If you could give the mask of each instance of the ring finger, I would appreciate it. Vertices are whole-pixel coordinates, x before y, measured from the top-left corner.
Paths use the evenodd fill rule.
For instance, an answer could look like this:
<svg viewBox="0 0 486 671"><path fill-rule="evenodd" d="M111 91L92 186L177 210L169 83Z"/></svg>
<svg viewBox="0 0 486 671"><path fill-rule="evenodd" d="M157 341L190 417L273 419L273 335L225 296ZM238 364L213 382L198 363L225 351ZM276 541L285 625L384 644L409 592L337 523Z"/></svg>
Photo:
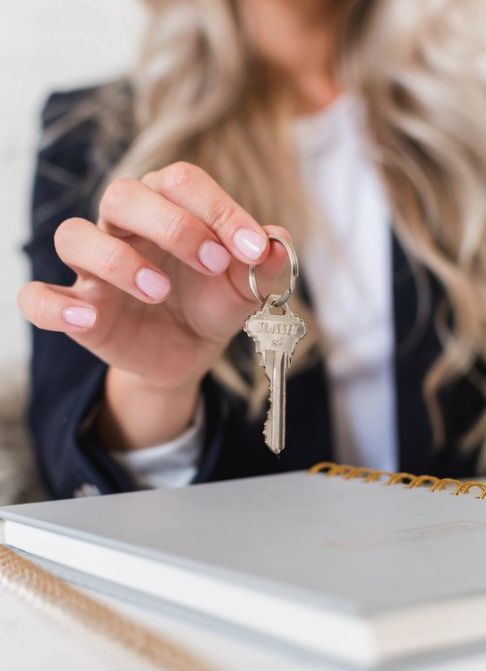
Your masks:
<svg viewBox="0 0 486 671"><path fill-rule="evenodd" d="M88 274L98 278L146 303L160 303L166 298L170 290L170 282L166 275L147 261L128 243L107 233L86 220L78 218L73 218L64 221L57 229L54 240L57 253L62 260L81 276Z"/></svg>

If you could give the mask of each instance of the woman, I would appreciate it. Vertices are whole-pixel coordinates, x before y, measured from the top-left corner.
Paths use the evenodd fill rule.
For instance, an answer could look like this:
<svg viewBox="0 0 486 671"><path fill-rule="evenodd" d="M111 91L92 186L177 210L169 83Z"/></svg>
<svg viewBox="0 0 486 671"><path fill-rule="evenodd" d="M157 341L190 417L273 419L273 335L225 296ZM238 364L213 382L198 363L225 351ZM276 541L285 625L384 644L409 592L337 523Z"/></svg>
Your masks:
<svg viewBox="0 0 486 671"><path fill-rule="evenodd" d="M44 134L34 192L34 235L28 248L35 280L21 290L19 304L34 328L33 387L30 421L44 476L53 495L62 497L148 486L176 485L304 468L324 459L460 477L483 471L485 437L486 249L486 133L486 95L480 67L482 48L480 3L466 0L306 0L151 0L152 17L138 67L127 81L50 97L43 114ZM269 244L268 233L293 236L305 274L293 308L305 317L311 331L297 352L288 380L287 447L278 460L263 445L266 384L251 343L240 331L245 317L258 307L248 287L248 264L255 263L264 293L286 269L286 255L278 243Z"/></svg>

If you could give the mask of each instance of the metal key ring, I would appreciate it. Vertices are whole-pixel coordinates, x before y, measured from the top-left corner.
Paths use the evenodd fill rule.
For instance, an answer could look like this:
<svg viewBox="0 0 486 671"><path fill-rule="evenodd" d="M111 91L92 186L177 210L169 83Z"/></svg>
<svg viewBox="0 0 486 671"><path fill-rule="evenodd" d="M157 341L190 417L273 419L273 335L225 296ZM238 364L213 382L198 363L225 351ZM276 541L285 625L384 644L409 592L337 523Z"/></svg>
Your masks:
<svg viewBox="0 0 486 671"><path fill-rule="evenodd" d="M297 256L294 248L290 242L281 236L270 234L268 238L276 241L283 245L289 257L290 263L290 285L283 294L271 303L275 307L280 307L286 303L295 289L296 280L299 274L299 265ZM264 296L259 289L256 280L256 265L249 265L249 281L250 287L255 297L263 303L268 299L268 295Z"/></svg>

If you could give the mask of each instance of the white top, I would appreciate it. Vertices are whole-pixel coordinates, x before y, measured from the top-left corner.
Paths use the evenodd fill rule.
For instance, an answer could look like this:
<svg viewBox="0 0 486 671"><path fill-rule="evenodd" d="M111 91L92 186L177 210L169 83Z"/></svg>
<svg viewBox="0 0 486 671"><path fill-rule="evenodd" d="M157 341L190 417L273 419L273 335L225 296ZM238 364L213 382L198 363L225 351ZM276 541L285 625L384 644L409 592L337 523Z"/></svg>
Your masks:
<svg viewBox="0 0 486 671"><path fill-rule="evenodd" d="M322 112L295 121L292 129L303 182L322 217L322 229L308 232L303 253L303 267L325 346L325 358L335 435L336 458L339 462L395 471L397 464L396 445L395 396L392 361L394 344L389 215L386 199L371 161L367 155L362 124L364 116L360 101L349 96L342 96ZM166 444L126 453L111 453L131 473L141 486L184 486L194 478L201 449L204 419L201 407L193 425L178 438Z"/></svg>
<svg viewBox="0 0 486 671"><path fill-rule="evenodd" d="M366 150L363 112L359 99L343 96L322 113L297 121L295 127L302 178L319 210L323 212L323 228L306 236L303 264L317 319L324 335L326 365L329 379L337 455L339 462L391 470L396 467L395 402L392 358L394 349L391 242L389 213L384 192Z"/></svg>

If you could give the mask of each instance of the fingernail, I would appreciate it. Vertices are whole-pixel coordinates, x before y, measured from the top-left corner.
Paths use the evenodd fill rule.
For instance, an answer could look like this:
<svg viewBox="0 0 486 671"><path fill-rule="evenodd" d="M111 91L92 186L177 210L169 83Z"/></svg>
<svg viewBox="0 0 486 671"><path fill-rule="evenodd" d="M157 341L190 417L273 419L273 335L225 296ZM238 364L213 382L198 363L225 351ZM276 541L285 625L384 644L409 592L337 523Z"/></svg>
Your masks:
<svg viewBox="0 0 486 671"><path fill-rule="evenodd" d="M135 282L138 288L151 299L159 301L166 297L170 289L170 283L164 276L159 273L148 268L142 268L136 273Z"/></svg>
<svg viewBox="0 0 486 671"><path fill-rule="evenodd" d="M90 328L95 324L97 316L96 312L93 308L80 306L72 306L62 310L62 318L67 323L74 326L86 328Z"/></svg>
<svg viewBox="0 0 486 671"><path fill-rule="evenodd" d="M233 240L235 246L241 254L251 261L256 260L262 253L265 249L268 243L268 238L263 235L256 232L251 229L239 228L234 235Z"/></svg>
<svg viewBox="0 0 486 671"><path fill-rule="evenodd" d="M216 273L223 273L228 268L231 258L229 252L221 245L211 240L204 241L199 249L198 256L202 264L210 271Z"/></svg>

